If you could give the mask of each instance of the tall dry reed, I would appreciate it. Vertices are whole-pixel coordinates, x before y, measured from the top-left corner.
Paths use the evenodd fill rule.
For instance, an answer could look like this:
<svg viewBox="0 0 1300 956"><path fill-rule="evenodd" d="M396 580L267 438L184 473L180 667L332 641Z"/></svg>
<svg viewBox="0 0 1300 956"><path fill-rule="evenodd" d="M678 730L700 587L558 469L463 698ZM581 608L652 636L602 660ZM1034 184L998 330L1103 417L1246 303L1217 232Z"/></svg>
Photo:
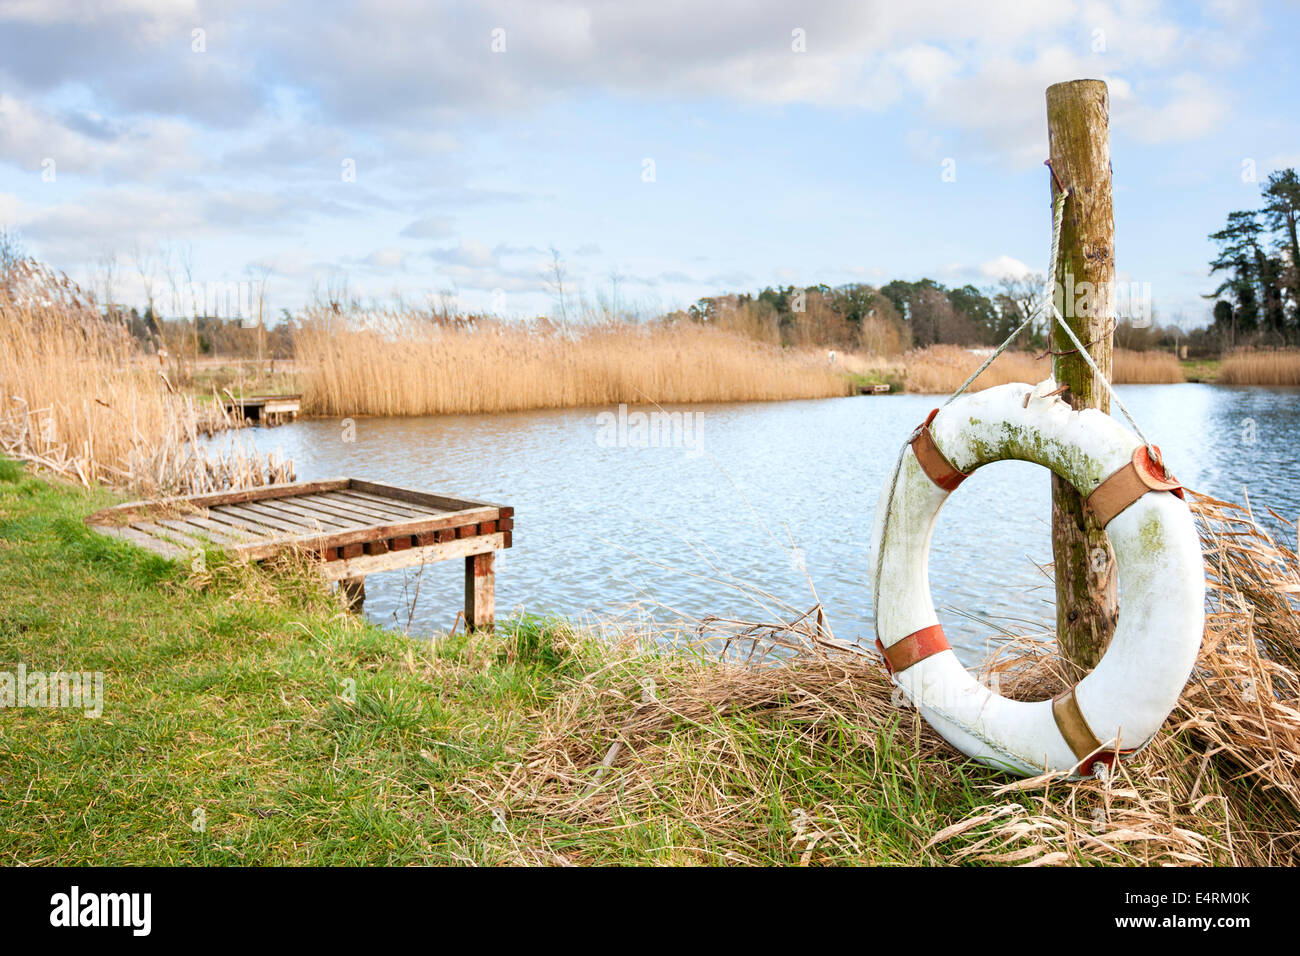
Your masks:
<svg viewBox="0 0 1300 956"><path fill-rule="evenodd" d="M1113 380L1115 384L1169 384L1186 382L1186 378L1180 361L1170 352L1150 350L1138 351L1117 348L1114 353Z"/></svg>
<svg viewBox="0 0 1300 956"><path fill-rule="evenodd" d="M902 359L907 390L912 392L946 394L955 390L987 357L989 350L973 350L951 345L940 345L908 352ZM1144 352L1118 349L1114 351L1113 382L1117 384L1161 384L1184 382L1185 378L1178 360L1170 353ZM971 387L976 390L1013 382L1038 383L1052 372L1047 355L1018 351L1009 351L1002 354Z"/></svg>
<svg viewBox="0 0 1300 956"><path fill-rule="evenodd" d="M664 324L609 323L566 330L547 325L520 327L484 320L468 324L435 323L415 314L393 311L366 315L334 315L325 310L312 310L295 337L296 358L302 370L303 412L318 415L408 415L491 412L611 404L710 402L828 397L847 394L846 380L830 364L824 351L793 352L692 323Z"/></svg>
<svg viewBox="0 0 1300 956"><path fill-rule="evenodd" d="M1235 351L1225 358L1219 371L1217 380L1220 384L1249 385L1300 386L1300 349L1266 351L1258 350L1243 350Z"/></svg>
<svg viewBox="0 0 1300 956"><path fill-rule="evenodd" d="M141 357L123 324L101 314L92 298L65 276L31 261L15 264L0 283L0 451L88 485L99 483L121 486L143 493L168 492L183 493L284 479L292 475L291 463L256 458L239 450L213 455L200 451L197 438L229 424L216 404L203 412L192 397L180 394Z"/></svg>

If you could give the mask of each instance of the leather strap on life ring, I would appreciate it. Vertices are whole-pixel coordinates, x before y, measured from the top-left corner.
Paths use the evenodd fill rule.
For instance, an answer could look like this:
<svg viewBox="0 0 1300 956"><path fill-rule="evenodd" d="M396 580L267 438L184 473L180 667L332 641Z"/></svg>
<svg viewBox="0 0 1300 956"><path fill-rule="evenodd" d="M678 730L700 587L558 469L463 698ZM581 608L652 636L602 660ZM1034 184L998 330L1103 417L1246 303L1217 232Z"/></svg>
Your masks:
<svg viewBox="0 0 1300 956"><path fill-rule="evenodd" d="M1053 716L1059 731L1079 763L1080 772L1085 776L1093 776L1095 764L1101 763L1111 770L1121 756L1132 754L1132 750L1117 751L1107 747L1097 738L1080 710L1073 687L1052 700Z"/></svg>
<svg viewBox="0 0 1300 956"><path fill-rule="evenodd" d="M875 644L884 657L886 667L891 675L895 675L933 655L951 649L941 626L936 624L916 631L890 646L886 648L878 637Z"/></svg>
<svg viewBox="0 0 1300 956"><path fill-rule="evenodd" d="M1102 749L1102 743L1096 736L1088 724L1079 707L1073 687L1052 700L1052 713L1057 726L1068 746L1077 759L1082 760Z"/></svg>
<svg viewBox="0 0 1300 956"><path fill-rule="evenodd" d="M1152 491L1169 491L1180 498L1184 497L1182 485L1166 471L1159 448L1155 447L1156 456L1153 460L1146 446L1139 446L1134 452L1130 462L1101 482L1087 499L1087 504L1103 527L1144 495Z"/></svg>
<svg viewBox="0 0 1300 956"><path fill-rule="evenodd" d="M934 484L946 491L951 492L969 475L960 471L944 456L935 443L929 427L940 409L934 409L923 423L914 433L910 441L913 452L921 468Z"/></svg>

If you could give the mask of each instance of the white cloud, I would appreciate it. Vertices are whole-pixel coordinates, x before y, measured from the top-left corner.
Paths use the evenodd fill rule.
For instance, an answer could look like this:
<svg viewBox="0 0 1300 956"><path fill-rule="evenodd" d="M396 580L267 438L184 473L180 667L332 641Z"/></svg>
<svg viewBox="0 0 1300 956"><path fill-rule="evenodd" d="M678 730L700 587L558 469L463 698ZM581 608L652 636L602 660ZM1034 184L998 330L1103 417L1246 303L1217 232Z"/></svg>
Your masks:
<svg viewBox="0 0 1300 956"><path fill-rule="evenodd" d="M1020 279L1035 272L1032 268L1023 262L1008 255L1004 254L983 263L979 267L980 274L995 281L1005 277L1015 279Z"/></svg>

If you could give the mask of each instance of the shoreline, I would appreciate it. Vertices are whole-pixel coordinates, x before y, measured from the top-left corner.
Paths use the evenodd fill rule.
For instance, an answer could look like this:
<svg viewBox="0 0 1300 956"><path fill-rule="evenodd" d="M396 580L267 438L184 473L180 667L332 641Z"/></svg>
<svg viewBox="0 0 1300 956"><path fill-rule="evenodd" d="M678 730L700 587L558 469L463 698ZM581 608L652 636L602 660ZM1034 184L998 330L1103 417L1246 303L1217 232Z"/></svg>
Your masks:
<svg viewBox="0 0 1300 956"><path fill-rule="evenodd" d="M1226 864L1296 862L1291 811L1266 810L1210 752L1214 705L1231 709L1216 681L1191 683L1167 730L1130 767L1124 796L1100 783L1031 782L1003 792L1009 779L967 761L943 744L914 711L897 707L875 659L809 655L775 668L744 666L527 616L500 622L496 634L453 634L422 642L346 614L299 565L274 569L228 563L213 555L198 566L175 563L87 532L81 519L119 496L57 483L0 461L0 669L73 670L104 674L103 715L45 708L11 710L0 738L8 787L0 788L0 850L15 864L534 864L731 862L756 864L1187 863ZM1191 812L1191 792L1224 801L1230 815ZM1138 844L1107 840L1106 833L1141 832Z"/></svg>

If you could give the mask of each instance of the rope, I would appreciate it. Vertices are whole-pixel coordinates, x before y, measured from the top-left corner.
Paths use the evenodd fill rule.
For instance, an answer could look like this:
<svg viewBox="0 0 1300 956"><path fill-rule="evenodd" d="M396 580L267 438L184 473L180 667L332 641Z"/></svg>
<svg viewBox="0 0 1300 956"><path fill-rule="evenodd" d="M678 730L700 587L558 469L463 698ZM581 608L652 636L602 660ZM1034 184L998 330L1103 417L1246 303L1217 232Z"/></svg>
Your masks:
<svg viewBox="0 0 1300 956"><path fill-rule="evenodd" d="M1069 194L1068 190L1061 190L1054 200L1052 242L1048 274L1044 298L1044 303L1011 333L1008 337L986 360L945 402L945 407L957 398L1002 354L1006 351L1020 334L1042 316L1049 306L1055 311L1054 294L1054 284L1057 267L1065 201Z"/></svg>
<svg viewBox="0 0 1300 956"><path fill-rule="evenodd" d="M970 385L1002 354L1008 349L1019 335L1041 317L1049 305L1054 311L1053 286L1058 260L1065 202L1069 194L1067 190L1060 190L1054 201L1052 242L1048 278L1045 290L1045 302L1018 326L994 351L986 360L944 403L945 407L963 394ZM883 552L886 544L894 493L905 455L912 438L903 443L893 469L883 518L875 571L872 583L873 600L878 596Z"/></svg>
<svg viewBox="0 0 1300 956"><path fill-rule="evenodd" d="M1008 336L981 365L944 403L945 407L961 396L974 381L1002 354L1007 350L1019 335L1045 314L1058 323L1095 376L1100 381L1146 447L1153 460L1159 460L1151 443L1091 355L1056 307L1054 289L1058 264L1065 202L1070 194L1067 189L1061 188L1054 198L1052 242L1043 303ZM907 449L912 441L910 436L902 445L893 470L883 518L872 590L873 599L878 598L883 553L885 548L895 489Z"/></svg>
<svg viewBox="0 0 1300 956"><path fill-rule="evenodd" d="M1073 330L1061 315L1053 300L1050 306L1055 320L1066 333L1070 340L1092 371L1096 379L1100 380L1115 403L1146 446L1149 452L1153 452L1153 448L1150 442L1107 378L1102 372L1088 351L1082 344Z"/></svg>

